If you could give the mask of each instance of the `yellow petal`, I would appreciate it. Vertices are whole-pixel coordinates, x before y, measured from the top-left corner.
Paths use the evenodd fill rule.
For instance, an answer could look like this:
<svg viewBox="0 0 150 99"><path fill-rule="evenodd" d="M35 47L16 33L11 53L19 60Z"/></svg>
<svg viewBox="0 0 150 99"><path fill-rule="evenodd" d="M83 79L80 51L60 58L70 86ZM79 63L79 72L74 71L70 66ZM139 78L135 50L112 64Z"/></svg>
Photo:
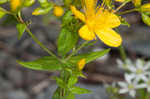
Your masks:
<svg viewBox="0 0 150 99"><path fill-rule="evenodd" d="M78 64L78 69L81 70L85 67L86 62L85 59L81 59L77 64Z"/></svg>
<svg viewBox="0 0 150 99"><path fill-rule="evenodd" d="M91 17L95 16L96 9L97 1L99 0L83 0L83 7L85 11L86 16L87 18L91 18Z"/></svg>
<svg viewBox="0 0 150 99"><path fill-rule="evenodd" d="M119 17L113 13L108 11L109 10L103 10L101 7L96 14L95 24L96 23L98 27L99 25L101 29L102 25L105 27L108 27L113 28L118 27L121 23Z"/></svg>
<svg viewBox="0 0 150 99"><path fill-rule="evenodd" d="M81 27L79 31L79 33L80 37L84 39L85 40L94 40L95 38L95 34L89 30L87 25L85 25Z"/></svg>
<svg viewBox="0 0 150 99"><path fill-rule="evenodd" d="M99 40L101 40L107 45L111 47L117 47L121 45L122 41L122 39L120 35L113 30L109 28L104 28L106 29L103 29L96 31L97 36L101 39Z"/></svg>
<svg viewBox="0 0 150 99"><path fill-rule="evenodd" d="M75 6L72 6L70 7L73 14L82 21L85 22L85 17L83 13L78 10L77 10Z"/></svg>

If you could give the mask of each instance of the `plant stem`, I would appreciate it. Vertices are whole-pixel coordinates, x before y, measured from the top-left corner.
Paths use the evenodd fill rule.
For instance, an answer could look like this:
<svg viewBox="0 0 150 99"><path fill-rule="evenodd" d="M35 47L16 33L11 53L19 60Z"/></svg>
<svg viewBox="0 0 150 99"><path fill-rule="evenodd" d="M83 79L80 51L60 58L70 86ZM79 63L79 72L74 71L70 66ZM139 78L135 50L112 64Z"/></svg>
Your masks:
<svg viewBox="0 0 150 99"><path fill-rule="evenodd" d="M127 14L128 13L136 11L135 7L134 9L127 10L123 12L120 12L119 15Z"/></svg>
<svg viewBox="0 0 150 99"><path fill-rule="evenodd" d="M82 48L90 41L86 41L83 43L73 52L65 59L67 61L68 60L74 55Z"/></svg>
<svg viewBox="0 0 150 99"><path fill-rule="evenodd" d="M119 48L120 54L123 61L125 62L125 61L127 57L123 46L121 45Z"/></svg>
<svg viewBox="0 0 150 99"><path fill-rule="evenodd" d="M21 12L18 12L18 18L15 14L15 18L17 18L17 20L23 24L25 24L26 26L26 30L28 33L37 44L45 51L50 55L58 60L59 62L64 63L66 63L60 59L52 52L42 43L37 39L35 35L33 35L33 34L30 30L24 21L21 16Z"/></svg>
<svg viewBox="0 0 150 99"><path fill-rule="evenodd" d="M42 48L44 49L42 50L44 50L49 54L54 57L57 58L53 53L40 42L32 33L27 27L26 30L28 33L37 44Z"/></svg>
<svg viewBox="0 0 150 99"><path fill-rule="evenodd" d="M113 12L116 13L118 11L130 1L127 1L123 3Z"/></svg>

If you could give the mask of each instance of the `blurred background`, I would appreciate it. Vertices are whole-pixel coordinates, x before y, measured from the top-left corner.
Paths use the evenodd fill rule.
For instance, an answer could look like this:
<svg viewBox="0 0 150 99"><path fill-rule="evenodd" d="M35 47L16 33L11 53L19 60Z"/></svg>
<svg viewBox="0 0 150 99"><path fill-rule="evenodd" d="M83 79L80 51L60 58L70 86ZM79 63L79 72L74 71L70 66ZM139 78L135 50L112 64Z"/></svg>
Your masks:
<svg viewBox="0 0 150 99"><path fill-rule="evenodd" d="M25 68L16 63L16 60L30 61L38 58L44 56L49 55L41 49L32 39L26 32L24 34L21 40L17 39L16 20L12 21L13 17L7 15L0 20L0 99L50 99L57 86L56 87L55 81L50 77L59 75L58 71L52 72L36 71ZM75 97L78 99L109 99L109 95L107 93L105 89L104 84L108 84L122 80L123 80L123 71L118 68L116 64L116 59L120 58L119 50L116 48L112 48L111 52L103 57L89 64L87 64L83 72L87 77L87 79L80 79L78 85L84 88L90 89L94 93L87 95L82 95ZM119 31L123 38L123 44L127 53L128 57L132 59L141 58L148 60L150 56L150 27L144 24L141 19L141 15L135 11L134 13L126 14L123 16L131 26L130 27L124 26L119 27ZM57 48L56 49L57 44L56 40L60 30L60 22L57 18L53 16L52 12L47 15L43 16L32 16L31 14L34 9L40 4L36 3L35 5L29 8L23 8L23 12L25 20L32 20L32 25L30 26L31 30L39 39L42 42L50 49L55 53ZM101 50L107 48L107 46L104 46L99 40L94 46L86 47L80 51L94 51ZM124 10L133 8L132 4L129 3L127 6L122 9L122 11ZM148 2L150 0L143 0L144 2ZM3 6L7 8L7 4ZM115 4L118 6L118 3ZM59 0L57 1L59 4Z"/></svg>

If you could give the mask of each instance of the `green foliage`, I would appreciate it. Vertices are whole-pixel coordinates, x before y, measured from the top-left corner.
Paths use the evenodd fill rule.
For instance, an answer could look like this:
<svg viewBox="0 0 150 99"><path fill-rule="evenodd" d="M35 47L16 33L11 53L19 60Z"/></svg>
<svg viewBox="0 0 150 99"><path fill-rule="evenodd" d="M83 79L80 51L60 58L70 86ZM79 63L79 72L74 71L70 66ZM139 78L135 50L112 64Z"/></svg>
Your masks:
<svg viewBox="0 0 150 99"><path fill-rule="evenodd" d="M75 27L75 26L78 22L71 16L72 14L69 10L64 16L62 20L63 24L62 22L62 28L60 34L58 38L58 53L63 56L67 54L72 48L73 50L73 48L77 42L78 40L77 29L73 27ZM73 28L75 29L72 29Z"/></svg>
<svg viewBox="0 0 150 99"><path fill-rule="evenodd" d="M93 52L82 54L76 55L78 56L73 56L70 60L71 63L76 63L80 60L84 58L85 58L86 62L87 63L88 63L106 54L111 50L109 49L108 49L101 51Z"/></svg>
<svg viewBox="0 0 150 99"><path fill-rule="evenodd" d="M15 25L18 23L16 19L15 20L14 16L8 14L6 15L5 16L5 20L2 21L2 25L4 26Z"/></svg>
<svg viewBox="0 0 150 99"><path fill-rule="evenodd" d="M49 13L50 11L53 7L51 4L50 6L46 8L42 8L40 7L36 8L32 14L35 15L43 15Z"/></svg>
<svg viewBox="0 0 150 99"><path fill-rule="evenodd" d="M78 87L73 87L70 89L72 93L77 94L87 94L92 92L87 89L82 88Z"/></svg>
<svg viewBox="0 0 150 99"><path fill-rule="evenodd" d="M61 87L61 88L65 88L66 86L64 81L63 80L63 79L56 77L55 78L57 85Z"/></svg>
<svg viewBox="0 0 150 99"><path fill-rule="evenodd" d="M150 26L150 17L147 15L143 13L142 14L142 18L143 22L149 26Z"/></svg>
<svg viewBox="0 0 150 99"><path fill-rule="evenodd" d="M91 42L86 41L79 46L78 45L79 38L78 33L79 30L83 24L81 21L74 17L72 11L70 11L70 5L74 5L78 9L80 9L83 3L84 2L81 3L82 0L61 0L61 6L56 4L54 3L56 2L50 2L50 0L37 0L40 6L35 9L32 14L33 15L44 15L49 13L54 7L58 6L63 8L63 12L65 12L63 16L58 18L57 16L57 19L61 21L61 28L60 33L57 40L57 52L56 54L52 52L39 41L32 33L27 26L23 16L25 16L22 12L22 8L32 6L35 2L36 0L21 0L21 4L10 3L10 9L12 10L3 9L5 8L0 7L0 18L3 18L4 15L6 15L6 19L3 23L4 25L7 24L13 23L13 25L15 24L18 31L18 36L19 40L23 35L23 33L26 31L40 47L50 55L51 56L45 56L35 60L27 62L20 61L16 61L24 67L35 70L52 71L56 71L56 70L60 71L60 77L55 77L56 82L58 86L58 87L54 93L52 99L75 99L75 95L78 94L85 94L90 93L90 91L86 89L75 86L75 85L78 81L78 77L82 77L86 78L82 72L82 70L79 70L78 63L81 59L85 59L86 60L86 64L95 60L96 59L101 57L106 54L110 51L110 49L106 49L102 51L93 52L85 53L78 54L78 53L81 48L93 45L98 41L94 40ZM142 0L130 0L125 0L116 10L115 8L114 1L116 0L104 0L106 1L102 3L104 10L103 10L105 13L105 8L112 13L117 14L120 19L122 25L130 26L126 20L122 18L121 17L120 15L128 13L128 12L137 11L142 14L142 19L144 23L150 26L150 14L149 10L142 10ZM119 10L127 3L132 1L135 6L135 8L122 12ZM0 0L0 5L5 3L10 2L10 0ZM121 45L120 47L120 53L124 52L123 51L123 47ZM111 92L116 94L116 90L114 90L110 89ZM85 21L85 24L91 25L90 22ZM16 6L16 7L13 12L12 6ZM110 26L112 25L114 20L112 20L112 24L110 21ZM93 28L94 32L96 31L95 27ZM84 16L88 16L88 12L84 14L87 14L87 15ZM98 17L99 19L99 17L96 13L96 17ZM79 14L78 10L77 12L76 10L77 14ZM58 11L56 10L59 14L59 9ZM57 0L53 0L51 1L55 1ZM124 53L121 55L123 56ZM98 11L97 8L96 11ZM102 20L97 20L100 21Z"/></svg>
<svg viewBox="0 0 150 99"><path fill-rule="evenodd" d="M23 4L25 7L29 7L33 5L35 2L35 0L25 0Z"/></svg>
<svg viewBox="0 0 150 99"><path fill-rule="evenodd" d="M70 91L66 97L66 99L75 99L75 95L72 93Z"/></svg>
<svg viewBox="0 0 150 99"><path fill-rule="evenodd" d="M68 87L71 87L76 84L78 80L77 77L78 76L71 76L68 81Z"/></svg>
<svg viewBox="0 0 150 99"><path fill-rule="evenodd" d="M47 56L40 58L36 60L28 62L16 61L24 67L35 70L42 70L46 71L53 70L61 70L62 69L62 65L56 58L49 56L48 57Z"/></svg>
<svg viewBox="0 0 150 99"><path fill-rule="evenodd" d="M68 28L65 27L63 28L62 29L59 36L58 41L58 51L61 55L65 55L67 53L73 48L77 41L76 38L77 40L77 36L75 36L71 31L70 32Z"/></svg>
<svg viewBox="0 0 150 99"><path fill-rule="evenodd" d="M16 26L16 27L18 31L18 39L21 39L22 36L25 31L26 27L26 25L21 23L18 23Z"/></svg>
<svg viewBox="0 0 150 99"><path fill-rule="evenodd" d="M6 13L4 11L4 9L0 7L0 20Z"/></svg>
<svg viewBox="0 0 150 99"><path fill-rule="evenodd" d="M42 8L46 8L49 7L50 3L49 4L48 0L38 0L40 4L40 5Z"/></svg>
<svg viewBox="0 0 150 99"><path fill-rule="evenodd" d="M70 5L72 2L72 0L63 0L65 5L67 6L71 6Z"/></svg>
<svg viewBox="0 0 150 99"><path fill-rule="evenodd" d="M61 99L61 93L60 95L61 91L61 88L59 86L54 93L52 97L52 99Z"/></svg>
<svg viewBox="0 0 150 99"><path fill-rule="evenodd" d="M0 0L0 5L5 3L9 1L7 0Z"/></svg>

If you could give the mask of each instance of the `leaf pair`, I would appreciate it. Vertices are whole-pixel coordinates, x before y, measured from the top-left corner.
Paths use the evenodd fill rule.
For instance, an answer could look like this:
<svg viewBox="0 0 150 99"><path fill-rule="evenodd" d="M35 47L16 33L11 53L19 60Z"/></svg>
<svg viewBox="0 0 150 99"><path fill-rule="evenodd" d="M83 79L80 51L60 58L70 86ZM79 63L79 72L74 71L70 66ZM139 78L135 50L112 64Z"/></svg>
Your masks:
<svg viewBox="0 0 150 99"><path fill-rule="evenodd" d="M63 68L64 64L62 64L55 58L51 56L46 56L41 58L40 58L36 60L28 62L17 61L18 63L27 68L35 70L41 70L48 71L57 70L61 70ZM76 56L74 56L67 62L70 63L76 64L80 59L84 58L86 59L86 63L88 63L106 54L110 51L110 49L106 49L106 50L94 52L89 53L85 54L80 54Z"/></svg>

